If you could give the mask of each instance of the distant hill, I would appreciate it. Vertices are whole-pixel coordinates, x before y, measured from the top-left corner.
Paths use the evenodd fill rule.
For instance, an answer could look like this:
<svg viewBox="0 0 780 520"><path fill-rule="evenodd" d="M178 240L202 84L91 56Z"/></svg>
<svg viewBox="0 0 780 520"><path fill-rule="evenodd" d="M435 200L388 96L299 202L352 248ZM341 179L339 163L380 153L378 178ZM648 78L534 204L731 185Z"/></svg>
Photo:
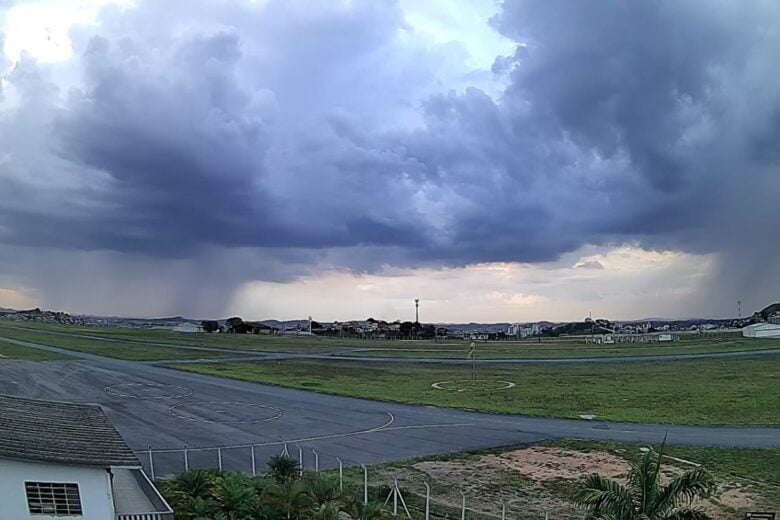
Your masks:
<svg viewBox="0 0 780 520"><path fill-rule="evenodd" d="M143 319L138 321L152 322L171 323L189 322L198 321L200 320L194 320L185 318L181 316L176 316L174 317L167 317L159 318Z"/></svg>

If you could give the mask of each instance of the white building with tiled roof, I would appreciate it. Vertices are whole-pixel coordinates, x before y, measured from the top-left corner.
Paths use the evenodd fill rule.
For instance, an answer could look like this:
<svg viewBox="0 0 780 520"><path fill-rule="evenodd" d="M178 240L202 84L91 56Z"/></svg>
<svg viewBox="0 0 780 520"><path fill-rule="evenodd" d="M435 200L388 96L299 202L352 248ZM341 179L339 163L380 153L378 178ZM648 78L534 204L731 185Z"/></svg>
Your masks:
<svg viewBox="0 0 780 520"><path fill-rule="evenodd" d="M173 520L173 512L143 472L140 463L99 406L64 403L0 396L0 494L2 505L0 517L17 520L43 520L67 518L91 520Z"/></svg>

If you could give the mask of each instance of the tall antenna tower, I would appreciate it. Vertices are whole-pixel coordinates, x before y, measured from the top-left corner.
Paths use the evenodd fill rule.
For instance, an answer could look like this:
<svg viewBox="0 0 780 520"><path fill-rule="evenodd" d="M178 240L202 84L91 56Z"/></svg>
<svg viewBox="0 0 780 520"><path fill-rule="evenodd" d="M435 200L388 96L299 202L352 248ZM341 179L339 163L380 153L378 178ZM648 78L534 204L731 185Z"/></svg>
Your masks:
<svg viewBox="0 0 780 520"><path fill-rule="evenodd" d="M419 299L415 299L415 314L416 320L415 318L415 323L419 323Z"/></svg>

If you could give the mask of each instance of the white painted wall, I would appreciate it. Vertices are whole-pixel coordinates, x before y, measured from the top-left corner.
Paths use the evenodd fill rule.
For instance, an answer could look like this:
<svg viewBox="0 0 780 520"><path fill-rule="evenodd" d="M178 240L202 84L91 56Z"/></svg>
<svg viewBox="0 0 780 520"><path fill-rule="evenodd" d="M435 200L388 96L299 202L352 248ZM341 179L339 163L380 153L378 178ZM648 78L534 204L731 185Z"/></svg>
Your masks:
<svg viewBox="0 0 780 520"><path fill-rule="evenodd" d="M30 515L25 492L25 481L68 483L77 483L79 487L83 516L66 518L89 520L114 520L115 516L109 472L104 469L17 461L0 459L0 494L2 505L0 509L0 520L61 520L65 517L57 517L46 515Z"/></svg>

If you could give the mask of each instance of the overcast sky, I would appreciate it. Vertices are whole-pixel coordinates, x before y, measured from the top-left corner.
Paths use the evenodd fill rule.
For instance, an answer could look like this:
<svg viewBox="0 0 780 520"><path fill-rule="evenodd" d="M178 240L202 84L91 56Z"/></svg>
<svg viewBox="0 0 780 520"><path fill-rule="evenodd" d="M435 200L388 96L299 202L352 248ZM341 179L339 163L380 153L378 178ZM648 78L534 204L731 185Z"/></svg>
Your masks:
<svg viewBox="0 0 780 520"><path fill-rule="evenodd" d="M738 299L749 312L780 299L780 67L780 3L775 1L445 0L0 0L0 306L53 308L78 313L212 317L238 314L248 318L413 318L413 298L420 298L422 321L515 321L580 319L587 315L619 319L649 317L736 316Z"/></svg>

